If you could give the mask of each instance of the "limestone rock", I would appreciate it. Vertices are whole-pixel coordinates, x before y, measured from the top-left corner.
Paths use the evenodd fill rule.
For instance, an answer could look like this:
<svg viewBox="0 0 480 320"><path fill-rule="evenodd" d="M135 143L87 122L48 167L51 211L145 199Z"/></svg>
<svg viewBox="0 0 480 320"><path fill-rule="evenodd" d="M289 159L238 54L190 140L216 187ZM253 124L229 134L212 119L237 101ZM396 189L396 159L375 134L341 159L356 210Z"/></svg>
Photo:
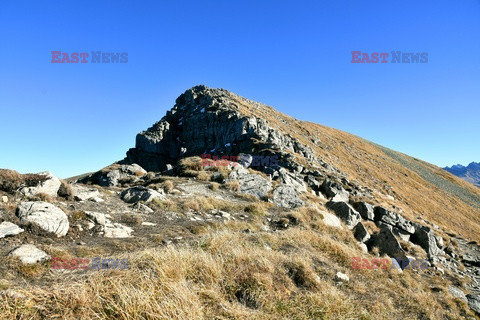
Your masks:
<svg viewBox="0 0 480 320"><path fill-rule="evenodd" d="M469 294L465 297L467 298L469 307L478 315L480 315L480 295Z"/></svg>
<svg viewBox="0 0 480 320"><path fill-rule="evenodd" d="M72 186L74 199L78 201L84 201L91 200L93 201L100 197L100 193L97 188L86 187L79 185L74 185Z"/></svg>
<svg viewBox="0 0 480 320"><path fill-rule="evenodd" d="M121 183L126 182L134 182L138 180L147 173L144 169L137 164L133 163L134 164L115 164L111 166L105 168L91 175L79 180L78 182L83 183L92 183L97 184L104 187L109 187L116 186Z"/></svg>
<svg viewBox="0 0 480 320"><path fill-rule="evenodd" d="M15 224L8 222L5 221L0 224L0 238L3 238L7 236L10 236L19 234L25 230L23 229L22 229Z"/></svg>
<svg viewBox="0 0 480 320"><path fill-rule="evenodd" d="M335 278L336 281L345 282L349 282L349 278L348 275L345 274L341 272L337 272Z"/></svg>
<svg viewBox="0 0 480 320"><path fill-rule="evenodd" d="M273 201L277 206L287 208L295 208L303 206L303 202L298 196L295 189L291 186L285 185L280 185L274 189L273 194Z"/></svg>
<svg viewBox="0 0 480 320"><path fill-rule="evenodd" d="M284 168L280 168L279 173L279 180L285 184L295 189L296 191L297 192L302 193L307 191L305 184L302 177L298 175L289 172L285 169Z"/></svg>
<svg viewBox="0 0 480 320"><path fill-rule="evenodd" d="M364 202L357 202L352 205L358 212L359 212L363 219L368 220L375 220L374 209L374 208L371 204Z"/></svg>
<svg viewBox="0 0 480 320"><path fill-rule="evenodd" d="M149 171L161 172L165 170L167 164L176 163L181 157L199 156L205 152L213 154L237 155L241 153L260 155L262 150L271 150L295 153L309 160L315 160L315 156L310 147L302 145L298 140L271 127L267 120L240 113L239 105L249 108L269 108L259 103L249 100L223 89L214 89L201 85L190 89L177 98L175 106L158 122L151 127L137 135L135 147L128 151L124 163L137 163Z"/></svg>
<svg viewBox="0 0 480 320"><path fill-rule="evenodd" d="M334 202L348 202L349 200L349 194L339 183L331 181L332 180L326 179L325 179L320 188L323 193Z"/></svg>
<svg viewBox="0 0 480 320"><path fill-rule="evenodd" d="M22 223L32 223L44 230L56 234L58 237L66 235L69 229L69 222L66 214L59 208L50 203L38 201L40 202L21 202L17 209L17 215Z"/></svg>
<svg viewBox="0 0 480 320"><path fill-rule="evenodd" d="M56 197L59 189L61 185L61 181L57 177L53 176L51 172L42 172L37 175L44 176L45 180L40 182L35 186L25 187L20 190L20 193L27 197L31 197L41 193L41 194L45 194L52 197Z"/></svg>
<svg viewBox="0 0 480 320"><path fill-rule="evenodd" d="M457 287L453 286L449 286L448 289L448 290L453 297L456 298L460 299L468 303L467 297L466 296L464 292Z"/></svg>
<svg viewBox="0 0 480 320"><path fill-rule="evenodd" d="M326 206L330 209L334 211L337 216L342 220L343 220L349 229L353 229L360 221L361 219L360 214L351 207L348 203L344 202L337 202L329 201Z"/></svg>
<svg viewBox="0 0 480 320"><path fill-rule="evenodd" d="M342 225L340 219L336 216L328 212L324 211L320 212L323 216L323 222L328 226L329 226L333 227L342 229Z"/></svg>
<svg viewBox="0 0 480 320"><path fill-rule="evenodd" d="M257 196L259 199L263 199L271 189L271 182L268 180L257 174L251 174L248 170L241 166L236 166L229 175L227 181L238 180L240 187L240 192Z"/></svg>
<svg viewBox="0 0 480 320"><path fill-rule="evenodd" d="M411 241L416 244L422 247L427 253L430 259L442 252L437 246L435 236L432 230L428 227L424 226L416 225L415 232L411 237Z"/></svg>
<svg viewBox="0 0 480 320"><path fill-rule="evenodd" d="M354 236L358 242L363 242L361 243L365 242L370 239L370 235L364 225L360 222L353 228Z"/></svg>
<svg viewBox="0 0 480 320"><path fill-rule="evenodd" d="M135 203L139 201L142 201L147 203L152 201L154 199L165 199L165 195L163 190L156 191L145 187L137 186L138 187L133 187L126 190L121 193L121 197L125 202L130 203Z"/></svg>
<svg viewBox="0 0 480 320"><path fill-rule="evenodd" d="M393 258L407 259L406 253L402 248L400 244L390 229L385 227L381 227L380 232L373 237L369 243L372 246L378 247L381 254L386 254Z"/></svg>
<svg viewBox="0 0 480 320"><path fill-rule="evenodd" d="M50 257L49 255L35 246L30 244L26 244L16 248L9 253L11 255L17 257L21 260L22 263L27 264L33 264L44 261L48 260Z"/></svg>
<svg viewBox="0 0 480 320"><path fill-rule="evenodd" d="M396 213L379 206L374 208L375 216L375 221L381 221L390 225L394 226L407 232L411 234L415 233L415 228L413 224L409 221L404 218L400 215Z"/></svg>

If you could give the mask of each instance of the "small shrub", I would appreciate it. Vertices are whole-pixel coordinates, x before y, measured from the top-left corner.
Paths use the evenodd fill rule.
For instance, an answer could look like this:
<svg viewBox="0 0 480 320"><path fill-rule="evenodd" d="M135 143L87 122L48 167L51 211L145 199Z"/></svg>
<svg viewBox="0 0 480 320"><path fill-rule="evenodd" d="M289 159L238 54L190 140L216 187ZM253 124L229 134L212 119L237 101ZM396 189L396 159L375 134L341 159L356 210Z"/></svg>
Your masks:
<svg viewBox="0 0 480 320"><path fill-rule="evenodd" d="M262 216L266 215L266 213L265 209L262 204L258 203L253 203L255 204L251 204L245 207L244 211L253 215L254 216Z"/></svg>
<svg viewBox="0 0 480 320"><path fill-rule="evenodd" d="M170 180L166 180L166 181L162 183L163 190L167 193L169 193L174 189L174 185L172 181Z"/></svg>
<svg viewBox="0 0 480 320"><path fill-rule="evenodd" d="M210 176L210 174L204 171L202 171L198 173L197 178L198 180L203 181L209 181L210 179L211 174Z"/></svg>
<svg viewBox="0 0 480 320"><path fill-rule="evenodd" d="M135 225L139 225L143 223L144 222L144 218L141 216L137 214L127 214L122 217L122 221L129 224Z"/></svg>
<svg viewBox="0 0 480 320"><path fill-rule="evenodd" d="M35 195L30 197L29 198L30 201L42 201L52 203L53 201L52 197L50 195L43 193L39 193Z"/></svg>
<svg viewBox="0 0 480 320"><path fill-rule="evenodd" d="M178 167L181 174L187 171L187 170L196 171L200 171L203 169L202 164L202 159L199 157L189 157L187 158L181 159L178 164Z"/></svg>
<svg viewBox="0 0 480 320"><path fill-rule="evenodd" d="M58 196L62 197L68 200L73 200L73 190L70 184L69 185L66 181L62 180L61 183L60 187L58 191Z"/></svg>
<svg viewBox="0 0 480 320"><path fill-rule="evenodd" d="M239 184L238 180L229 180L225 185L225 187L229 190L234 192L238 192L240 189L240 182Z"/></svg>
<svg viewBox="0 0 480 320"><path fill-rule="evenodd" d="M219 184L215 182L211 182L213 183L210 183L209 188L213 191L214 191L218 190L219 186Z"/></svg>
<svg viewBox="0 0 480 320"><path fill-rule="evenodd" d="M153 207L165 211L171 211L175 212L178 211L178 207L176 203L173 201L169 199L165 200L155 199L154 198L152 202L151 202Z"/></svg>
<svg viewBox="0 0 480 320"><path fill-rule="evenodd" d="M188 210L190 210L198 212L200 211L200 206L199 202L195 199L191 199L184 201L182 204L182 208L187 211Z"/></svg>
<svg viewBox="0 0 480 320"><path fill-rule="evenodd" d="M30 174L21 174L13 170L9 170L1 169L0 172L0 190L10 193L12 193L23 187L29 187L36 186L47 179L44 175Z"/></svg>

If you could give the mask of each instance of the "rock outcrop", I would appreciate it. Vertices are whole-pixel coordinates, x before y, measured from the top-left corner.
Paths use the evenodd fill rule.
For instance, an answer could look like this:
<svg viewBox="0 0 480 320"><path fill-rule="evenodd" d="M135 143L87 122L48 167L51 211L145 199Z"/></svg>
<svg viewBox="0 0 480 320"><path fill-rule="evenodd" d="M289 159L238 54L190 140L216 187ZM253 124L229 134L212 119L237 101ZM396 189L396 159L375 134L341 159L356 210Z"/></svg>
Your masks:
<svg viewBox="0 0 480 320"><path fill-rule="evenodd" d="M205 86L197 86L188 90L177 99L175 105L161 120L145 131L137 135L135 148L130 149L124 162L131 164L135 163L149 171L165 171L168 164L174 164L181 158L191 156L199 156L205 153L211 153L237 156L242 153L261 155L278 155L280 165L289 152L294 153L311 160L315 159L313 151L294 138L270 127L265 119L247 115L242 108L257 107L268 108L268 107L241 97L222 89L212 89Z"/></svg>

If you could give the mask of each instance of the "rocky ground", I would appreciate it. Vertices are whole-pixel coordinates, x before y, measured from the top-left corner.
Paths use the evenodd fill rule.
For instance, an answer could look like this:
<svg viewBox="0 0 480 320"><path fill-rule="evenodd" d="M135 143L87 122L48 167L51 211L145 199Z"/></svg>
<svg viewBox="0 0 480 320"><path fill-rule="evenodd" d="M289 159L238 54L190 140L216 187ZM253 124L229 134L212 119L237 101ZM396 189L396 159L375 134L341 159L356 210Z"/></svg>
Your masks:
<svg viewBox="0 0 480 320"><path fill-rule="evenodd" d="M159 318L182 318L180 311L190 318L276 318L379 319L387 316L398 318L403 314L412 319L474 319L480 315L480 247L476 241L426 219L431 213L413 215L409 198L391 188L374 188L351 178L334 164L343 162L324 160L303 140L281 131L271 121L245 114L245 106L255 109L258 115L268 111L267 107L224 91L200 86L187 91L165 118L137 136L137 146L128 152L127 158L97 172L62 181L49 173L22 175L10 170L0 170L0 295L0 310L11 318L70 318L81 317L154 319ZM99 279L94 269L82 270L71 260L96 257L130 259L129 279L115 274ZM251 161L229 162L223 165L199 157L207 152L222 154L257 155L278 157L278 165L254 165ZM129 299L133 292L147 293L149 284L154 285L156 294L168 296L167 292L175 292L173 303L156 308L148 298ZM39 290L67 283L85 290L85 298L61 297L53 290L47 293ZM125 286L133 286L130 291L99 292L106 288L97 286L104 281L115 283L115 276ZM365 274L377 268L367 261L377 257L389 260L389 273ZM434 200L440 193L432 187L432 200L425 195L422 208L439 207ZM369 286L381 288L375 303L367 299ZM454 185L475 202L478 196L451 180L448 185ZM363 257L363 270L353 270L351 262L358 257ZM214 277L204 274L210 264L223 272ZM150 313L136 310L143 301L152 309ZM187 296L199 306L186 306L182 302ZM410 180L391 180L396 189ZM205 265L199 272L193 258L202 260ZM160 287L159 281L174 281L169 288ZM91 299L111 301L112 309ZM190 276L180 277L174 271L175 266ZM206 279L191 278L190 268ZM60 257L64 268L51 268ZM61 306L50 306L51 299L62 302ZM422 271L414 261L426 261ZM34 308L32 302L44 301L40 308ZM327 296L322 287L329 287L333 295ZM69 311L63 315L53 314L62 308ZM415 174L409 170L402 179ZM134 271L142 279L135 282ZM313 138L312 143L318 145L321 141ZM477 230L473 221L469 230ZM168 255L173 261L161 260ZM286 309L294 315L285 316Z"/></svg>

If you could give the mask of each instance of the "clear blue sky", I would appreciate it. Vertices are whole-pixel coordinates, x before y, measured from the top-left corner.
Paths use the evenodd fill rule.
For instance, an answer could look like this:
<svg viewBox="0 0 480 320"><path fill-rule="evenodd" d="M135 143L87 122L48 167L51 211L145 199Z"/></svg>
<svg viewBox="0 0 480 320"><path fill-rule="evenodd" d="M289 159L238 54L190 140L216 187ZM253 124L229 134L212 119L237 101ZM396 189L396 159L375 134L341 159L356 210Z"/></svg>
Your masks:
<svg viewBox="0 0 480 320"><path fill-rule="evenodd" d="M161 118L174 105L175 97L196 84L225 88L244 96L270 105L296 118L315 122L343 130L441 166L480 160L480 4L479 0L447 1L207 1L20 1L2 1L0 11L0 167L26 172L49 170L63 178L98 169L122 158L135 141L135 135ZM51 53L54 49L64 52L128 52L128 64L51 64ZM428 64L351 64L351 51L367 52L428 52Z"/></svg>

